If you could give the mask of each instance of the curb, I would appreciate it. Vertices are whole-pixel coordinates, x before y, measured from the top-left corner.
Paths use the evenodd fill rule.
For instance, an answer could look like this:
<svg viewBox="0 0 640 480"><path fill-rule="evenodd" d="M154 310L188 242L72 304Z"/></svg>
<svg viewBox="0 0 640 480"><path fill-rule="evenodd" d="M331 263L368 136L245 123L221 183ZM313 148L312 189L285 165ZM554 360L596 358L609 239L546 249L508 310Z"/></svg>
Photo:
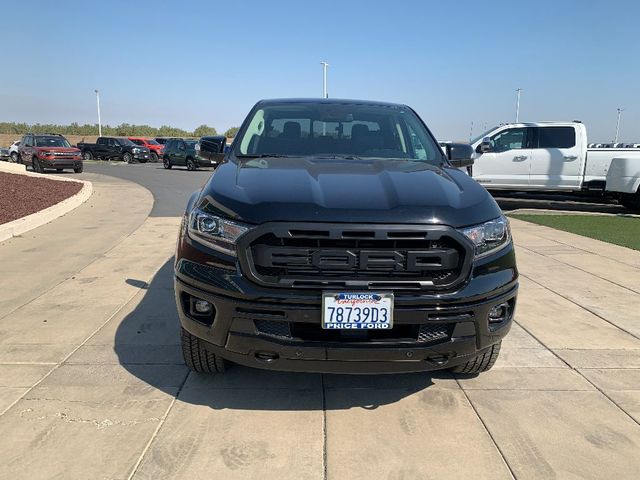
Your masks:
<svg viewBox="0 0 640 480"><path fill-rule="evenodd" d="M76 208L89 199L93 192L93 187L91 182L83 180L76 180L58 177L45 177L41 174L32 173L26 171L26 166L18 164L4 162L0 162L0 172L10 173L49 179L56 181L62 181L82 183L83 185L80 191L76 194L58 203L40 211L19 219L0 225L0 242L4 241L27 232L50 222L68 213Z"/></svg>

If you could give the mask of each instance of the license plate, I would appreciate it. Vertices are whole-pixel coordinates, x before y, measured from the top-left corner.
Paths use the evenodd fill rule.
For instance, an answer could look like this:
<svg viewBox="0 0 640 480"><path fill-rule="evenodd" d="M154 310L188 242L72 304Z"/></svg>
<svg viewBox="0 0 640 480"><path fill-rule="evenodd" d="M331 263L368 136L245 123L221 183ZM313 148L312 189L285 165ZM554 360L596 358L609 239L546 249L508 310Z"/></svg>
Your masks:
<svg viewBox="0 0 640 480"><path fill-rule="evenodd" d="M391 329L393 325L393 293L349 292L324 292L322 298L322 328L327 329Z"/></svg>

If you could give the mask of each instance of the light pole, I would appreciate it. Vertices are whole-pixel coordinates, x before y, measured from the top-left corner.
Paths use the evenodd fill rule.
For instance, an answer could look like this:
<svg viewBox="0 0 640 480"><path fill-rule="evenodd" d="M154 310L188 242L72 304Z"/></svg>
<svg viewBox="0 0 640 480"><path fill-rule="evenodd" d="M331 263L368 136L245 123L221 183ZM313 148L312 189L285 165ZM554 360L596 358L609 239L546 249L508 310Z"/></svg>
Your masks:
<svg viewBox="0 0 640 480"><path fill-rule="evenodd" d="M330 65L325 61L323 61L319 63L322 65L323 71L323 98L328 98L327 85L327 67Z"/></svg>
<svg viewBox="0 0 640 480"><path fill-rule="evenodd" d="M99 129L99 136L102 136L101 126L101 122L100 105L99 91L100 90L96 89L95 90L97 105L98 127Z"/></svg>
<svg viewBox="0 0 640 480"><path fill-rule="evenodd" d="M521 88L517 88L516 91L517 95L516 110L516 123L520 122L519 121L519 117L520 101L520 97L522 89Z"/></svg>
<svg viewBox="0 0 640 480"><path fill-rule="evenodd" d="M614 143L618 143L619 131L620 122L621 118L621 113L625 110L621 108L617 108L617 120L615 138Z"/></svg>

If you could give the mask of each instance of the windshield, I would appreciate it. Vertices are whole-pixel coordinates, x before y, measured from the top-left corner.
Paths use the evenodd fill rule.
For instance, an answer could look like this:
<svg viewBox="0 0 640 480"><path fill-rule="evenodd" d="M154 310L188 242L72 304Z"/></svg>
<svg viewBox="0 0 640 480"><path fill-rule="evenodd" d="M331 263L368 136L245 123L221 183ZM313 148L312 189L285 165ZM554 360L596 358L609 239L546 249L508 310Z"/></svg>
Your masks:
<svg viewBox="0 0 640 480"><path fill-rule="evenodd" d="M498 126L495 126L485 131L479 135L470 140L469 144L473 144L479 141L498 128Z"/></svg>
<svg viewBox="0 0 640 480"><path fill-rule="evenodd" d="M70 147L69 143L64 137L52 136L35 136L35 147Z"/></svg>
<svg viewBox="0 0 640 480"><path fill-rule="evenodd" d="M147 143L151 145L158 145L160 144L156 141L152 139L148 140L147 139Z"/></svg>
<svg viewBox="0 0 640 480"><path fill-rule="evenodd" d="M142 140L138 139L130 139L132 142L138 145L144 145L144 142Z"/></svg>
<svg viewBox="0 0 640 480"><path fill-rule="evenodd" d="M399 106L315 102L288 103L259 105L253 112L236 144L235 153L240 156L314 156L401 159L427 162L440 166L443 161L442 152L417 116L410 109Z"/></svg>
<svg viewBox="0 0 640 480"><path fill-rule="evenodd" d="M128 146L135 145L131 140L123 138L117 138L115 139L118 144L122 146Z"/></svg>
<svg viewBox="0 0 640 480"><path fill-rule="evenodd" d="M185 140L185 144L188 146L192 147L196 145L199 142L196 140Z"/></svg>

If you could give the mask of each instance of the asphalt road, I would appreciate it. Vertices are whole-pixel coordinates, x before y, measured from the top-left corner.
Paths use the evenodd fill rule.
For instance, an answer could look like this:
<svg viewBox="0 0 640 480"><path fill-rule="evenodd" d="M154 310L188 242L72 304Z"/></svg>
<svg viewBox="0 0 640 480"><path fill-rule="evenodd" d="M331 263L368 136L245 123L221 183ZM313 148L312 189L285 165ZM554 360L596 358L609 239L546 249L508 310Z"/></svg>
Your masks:
<svg viewBox="0 0 640 480"><path fill-rule="evenodd" d="M182 215L191 193L199 189L208 179L213 171L212 169L204 169L193 172L188 171L183 167L174 167L170 170L164 169L161 163L134 164L125 164L121 162L85 162L85 172L112 176L128 180L143 186L152 192L154 199L154 205L150 217L174 217Z"/></svg>

